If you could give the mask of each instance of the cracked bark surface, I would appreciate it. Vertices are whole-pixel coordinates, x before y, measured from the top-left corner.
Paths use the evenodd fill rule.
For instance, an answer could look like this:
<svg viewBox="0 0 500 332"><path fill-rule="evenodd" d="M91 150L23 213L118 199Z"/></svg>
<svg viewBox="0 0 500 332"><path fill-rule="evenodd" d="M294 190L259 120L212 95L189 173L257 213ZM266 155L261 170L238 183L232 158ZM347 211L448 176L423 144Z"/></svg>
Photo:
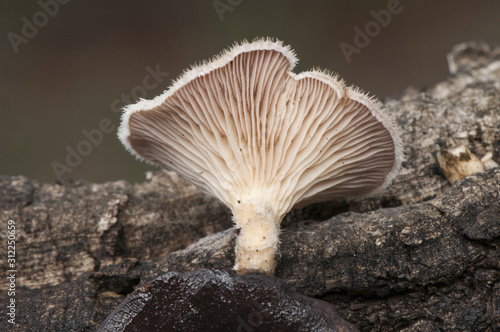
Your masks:
<svg viewBox="0 0 500 332"><path fill-rule="evenodd" d="M435 155L442 148L464 144L480 157L491 151L495 162L500 163L500 48L474 42L455 46L448 58L451 74L447 80L425 90L409 88L400 95L385 101L388 111L394 114L402 128L405 158L402 170L390 187L375 197L354 201L340 201L316 204L290 212L284 220L276 276L283 279L300 294L332 303L340 316L363 331L420 331L455 330L494 331L500 328L500 168L469 176L451 187L439 171ZM16 331L95 331L99 325L134 289L170 271L194 271L201 268L231 269L234 261L234 237L229 210L216 200L200 193L192 186L172 173L159 171L150 174L143 183L131 184L124 181L96 184L79 181L61 184L42 184L24 177L0 176L0 215L3 223L12 218L16 223L16 234L18 274L16 298L18 311ZM0 303L7 303L5 284L1 284ZM6 240L6 226L0 233L1 241Z"/></svg>

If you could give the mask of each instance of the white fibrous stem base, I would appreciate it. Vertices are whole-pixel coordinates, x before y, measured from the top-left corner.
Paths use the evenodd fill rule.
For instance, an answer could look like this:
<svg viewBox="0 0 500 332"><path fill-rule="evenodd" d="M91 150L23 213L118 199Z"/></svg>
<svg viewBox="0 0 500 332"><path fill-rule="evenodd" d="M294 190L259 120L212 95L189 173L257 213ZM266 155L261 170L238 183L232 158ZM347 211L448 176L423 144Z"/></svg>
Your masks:
<svg viewBox="0 0 500 332"><path fill-rule="evenodd" d="M259 205L255 205L250 203L239 206L233 210L235 226L238 230L236 244L236 259L234 268L238 273L255 272L260 272L268 274L274 274L276 262L275 256L278 247L279 237L279 224L280 220L276 217L271 208Z"/></svg>

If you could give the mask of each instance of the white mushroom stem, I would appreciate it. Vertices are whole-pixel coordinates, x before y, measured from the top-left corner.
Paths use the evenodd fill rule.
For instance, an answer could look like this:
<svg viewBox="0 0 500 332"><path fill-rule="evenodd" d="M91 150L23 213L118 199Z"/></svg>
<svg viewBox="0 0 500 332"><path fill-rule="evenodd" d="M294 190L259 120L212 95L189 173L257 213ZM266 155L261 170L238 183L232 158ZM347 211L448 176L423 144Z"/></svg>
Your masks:
<svg viewBox="0 0 500 332"><path fill-rule="evenodd" d="M279 228L280 220L273 212L272 208L263 204L244 203L234 210L234 221L239 233L236 242L236 260L234 268L238 273L253 272L262 272L270 274L274 274L275 266L275 255L277 250L279 238Z"/></svg>

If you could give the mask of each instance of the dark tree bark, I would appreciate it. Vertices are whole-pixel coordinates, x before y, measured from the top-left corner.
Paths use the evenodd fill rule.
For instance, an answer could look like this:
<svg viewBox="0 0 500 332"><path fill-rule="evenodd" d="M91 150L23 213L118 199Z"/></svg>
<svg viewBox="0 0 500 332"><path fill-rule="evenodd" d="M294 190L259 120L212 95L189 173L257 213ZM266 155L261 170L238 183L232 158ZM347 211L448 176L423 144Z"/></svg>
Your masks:
<svg viewBox="0 0 500 332"><path fill-rule="evenodd" d="M388 111L395 115L402 129L405 154L403 169L389 188L374 197L361 200L323 203L290 212L284 221L276 276L283 279L300 294L330 302L336 307L339 315L363 331L424 331L447 330L494 331L500 328L500 168L470 176L450 186L439 170L435 156L440 149L464 144L480 157L491 151L495 161L500 164L500 48L478 43L468 43L456 46L449 56L451 76L445 81L425 90L409 88L401 95L385 101ZM3 226L0 235L2 243L6 243L8 219L16 222L17 277L16 282L17 323L15 329L19 331L95 331L99 325L137 285L142 285L170 271L192 271L202 268L230 269L234 261L234 238L229 210L217 200L199 193L193 186L169 172L159 171L149 174L146 182L134 185L123 181L100 184L77 182L58 184L42 184L24 177L0 176L0 214ZM8 304L6 284L2 283L0 303ZM2 270L7 271L6 262L2 261ZM12 327L2 323L0 329Z"/></svg>

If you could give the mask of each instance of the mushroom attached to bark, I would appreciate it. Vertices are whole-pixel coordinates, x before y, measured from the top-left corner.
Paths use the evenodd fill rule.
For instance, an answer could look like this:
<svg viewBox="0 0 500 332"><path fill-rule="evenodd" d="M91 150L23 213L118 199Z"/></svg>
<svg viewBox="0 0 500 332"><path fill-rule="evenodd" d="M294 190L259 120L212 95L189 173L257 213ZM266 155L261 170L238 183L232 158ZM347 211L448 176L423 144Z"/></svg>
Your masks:
<svg viewBox="0 0 500 332"><path fill-rule="evenodd" d="M255 271L274 273L280 223L287 212L295 206L340 198L369 195L388 185L397 172L401 161L401 144L396 127L379 102L362 93L356 88L346 87L340 79L325 72L314 70L297 74L291 72L297 61L294 51L280 42L267 39L238 44L211 60L186 71L167 91L152 100L143 100L127 107L123 115L119 136L126 148L139 158L175 171L193 183L204 192L218 198L232 210L237 231L235 268L238 272Z"/></svg>
<svg viewBox="0 0 500 332"><path fill-rule="evenodd" d="M437 155L437 159L440 167L448 181L452 184L457 181L469 175L486 170L481 160L477 156L472 153L468 147L462 145L451 149L442 149Z"/></svg>

